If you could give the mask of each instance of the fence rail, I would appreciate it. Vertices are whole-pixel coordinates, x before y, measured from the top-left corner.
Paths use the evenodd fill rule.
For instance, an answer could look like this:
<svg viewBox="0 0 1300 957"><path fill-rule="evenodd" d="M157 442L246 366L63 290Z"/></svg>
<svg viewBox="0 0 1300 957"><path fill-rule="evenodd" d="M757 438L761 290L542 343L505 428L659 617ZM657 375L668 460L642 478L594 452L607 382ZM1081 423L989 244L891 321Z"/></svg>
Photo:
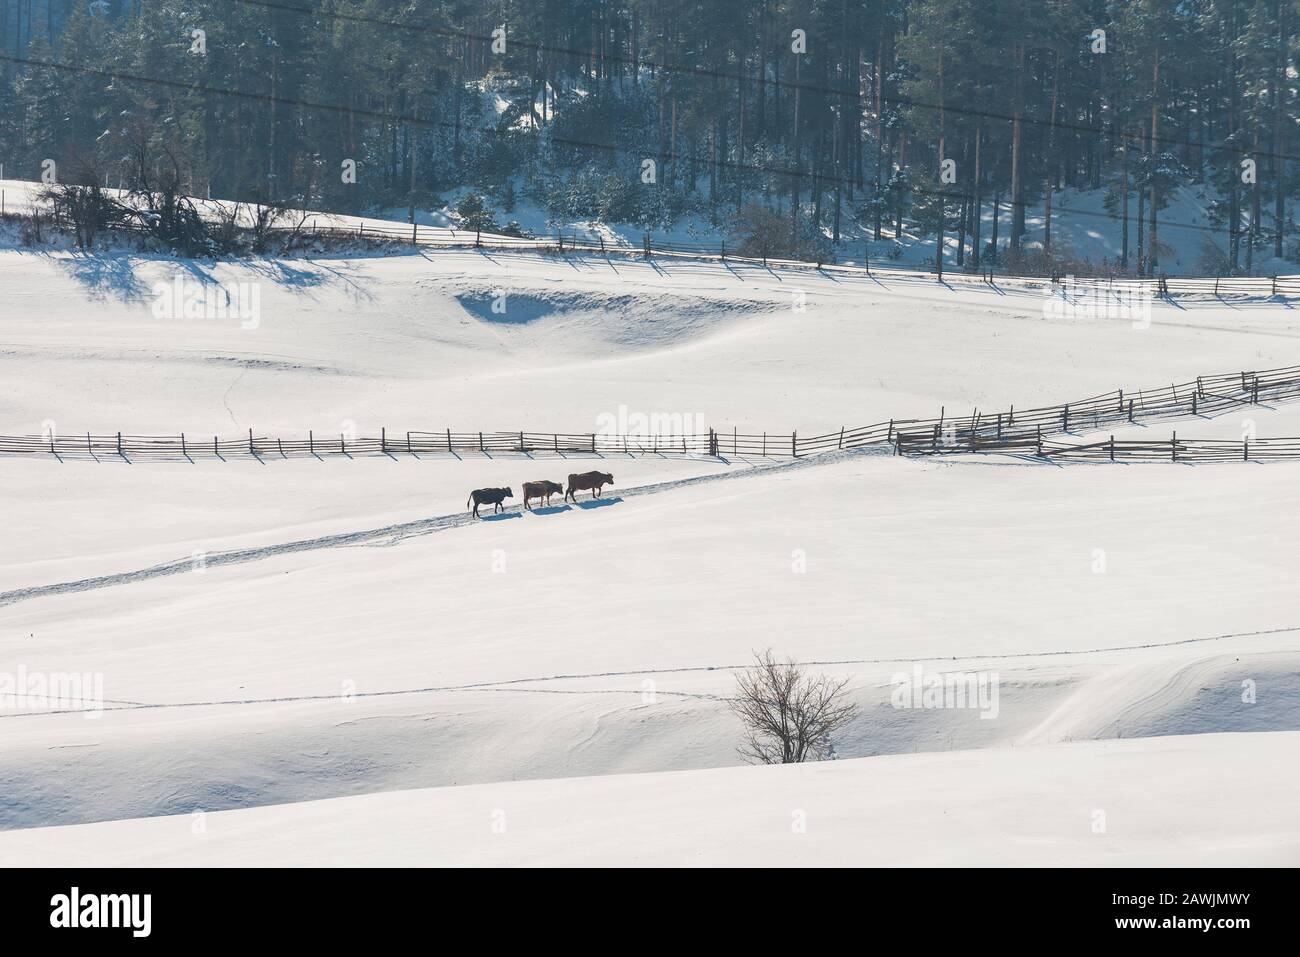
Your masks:
<svg viewBox="0 0 1300 957"><path fill-rule="evenodd" d="M1115 440L1113 436L1106 440L1075 444L1046 440L1010 439L988 443L975 450L981 452L1033 456L1052 460L1118 462L1261 462L1300 458L1300 438L1278 438L1247 440L1179 439L1175 433L1170 439Z"/></svg>
<svg viewBox="0 0 1300 957"><path fill-rule="evenodd" d="M355 228L331 225L310 227L308 234L340 239L369 237L433 248L483 248L626 255L648 258L661 256L794 267L830 268L883 277L907 278L981 285L998 282L1039 286L1065 278L1059 275L996 275L991 271L976 274L958 270L935 271L926 267L909 267L873 264L865 254L861 264L853 262L837 263L832 257L822 261L747 255L728 252L725 241L714 243L669 242L644 235L641 245L606 243L603 237L555 234L533 237L520 237L413 225L373 224ZM1300 275L1283 276L1163 277L1139 279L1120 276L1098 277L1070 277L1076 287L1119 292L1140 292L1151 295L1300 295Z"/></svg>
<svg viewBox="0 0 1300 957"><path fill-rule="evenodd" d="M606 242L603 236L563 235L520 236L389 222L363 222L355 226L328 223L324 225L313 219L308 225L270 227L265 234L272 239L373 239L430 248L461 249L479 248L557 253L576 252L649 258L657 256L723 262L730 261L780 267L828 269L883 278L906 279L970 285L1004 284L1040 288L1067 278L1059 274L1001 274L990 269L976 274L959 269L937 272L927 266L887 265L892 260L872 261L865 251L861 261L838 262L834 255L823 260L796 260L764 256L740 255L728 250L725 240L712 243L667 241L645 234L640 244ZM1129 278L1122 275L1069 277L1073 287L1111 294L1236 296L1300 296L1300 275ZM71 229L73 224L57 216L46 215L43 220L56 228ZM124 223L120 228L145 231L139 223Z"/></svg>
<svg viewBox="0 0 1300 957"><path fill-rule="evenodd" d="M974 408L969 415L897 420L810 436L788 433L745 433L714 429L695 435L611 435L594 432L581 433L415 431L396 433L383 428L378 436L314 433L289 438L259 434L253 429L237 438L179 433L172 435L101 434L0 436L0 454L52 455L61 458L225 458L229 456L280 457L449 454L672 455L794 457L881 445L900 455L934 455L977 452L1032 454L1055 459L1228 461L1300 457L1300 439L1280 438L1239 442L1215 440L1124 440L1068 444L1053 437L1078 432L1095 432L1143 421L1205 416L1300 396L1300 365L1286 368L1199 376L1192 381L1127 392L1122 389L1062 405L986 413Z"/></svg>

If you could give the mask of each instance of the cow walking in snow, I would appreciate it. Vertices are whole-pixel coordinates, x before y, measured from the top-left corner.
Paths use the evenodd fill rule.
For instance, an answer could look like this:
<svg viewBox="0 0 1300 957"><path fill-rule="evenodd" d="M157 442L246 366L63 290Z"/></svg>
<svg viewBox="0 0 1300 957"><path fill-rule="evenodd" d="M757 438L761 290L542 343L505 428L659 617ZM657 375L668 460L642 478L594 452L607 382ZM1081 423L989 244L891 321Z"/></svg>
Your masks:
<svg viewBox="0 0 1300 957"><path fill-rule="evenodd" d="M550 506L550 495L563 492L563 488L560 484L546 480L530 482L525 482L523 486L523 494L525 509L531 510L529 503L531 499L536 498L543 501L543 505Z"/></svg>
<svg viewBox="0 0 1300 957"><path fill-rule="evenodd" d="M570 474L568 478L568 487L565 493L565 500L572 498L576 505L576 497L574 493L578 490L592 490L593 498L599 496L602 485L613 485L613 478L612 474L595 471L581 474Z"/></svg>
<svg viewBox="0 0 1300 957"><path fill-rule="evenodd" d="M504 510L503 503L504 498L513 497L513 492L511 488L486 488L473 490L470 494L470 498L466 505L473 503L472 513L475 517L479 517L478 509L481 504L494 504L494 514Z"/></svg>

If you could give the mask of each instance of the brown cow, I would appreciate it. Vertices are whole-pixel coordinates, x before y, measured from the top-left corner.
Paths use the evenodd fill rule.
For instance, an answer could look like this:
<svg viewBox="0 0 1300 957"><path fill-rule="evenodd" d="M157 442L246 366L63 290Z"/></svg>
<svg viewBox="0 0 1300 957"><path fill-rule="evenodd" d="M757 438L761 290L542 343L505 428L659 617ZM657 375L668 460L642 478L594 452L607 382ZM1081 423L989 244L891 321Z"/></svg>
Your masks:
<svg viewBox="0 0 1300 957"><path fill-rule="evenodd" d="M535 498L542 500L545 506L550 506L550 495L563 492L563 488L560 484L547 480L541 480L532 482L524 482L523 487L524 509L531 510L529 503L530 499Z"/></svg>
<svg viewBox="0 0 1300 957"><path fill-rule="evenodd" d="M570 474L568 478L568 488L565 493L565 500L572 498L576 505L575 491L590 489L593 493L593 498L599 496L602 485L613 485L613 478L612 474L593 471L588 473L576 474Z"/></svg>

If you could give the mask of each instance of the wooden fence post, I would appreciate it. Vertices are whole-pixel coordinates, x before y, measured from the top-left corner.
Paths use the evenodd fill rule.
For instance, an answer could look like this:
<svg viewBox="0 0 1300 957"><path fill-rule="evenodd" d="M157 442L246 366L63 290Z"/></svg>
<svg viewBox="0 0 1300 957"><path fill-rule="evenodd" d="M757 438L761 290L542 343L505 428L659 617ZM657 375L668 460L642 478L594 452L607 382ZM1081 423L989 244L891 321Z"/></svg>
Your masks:
<svg viewBox="0 0 1300 957"><path fill-rule="evenodd" d="M797 448L797 431L792 432L792 457L798 457Z"/></svg>
<svg viewBox="0 0 1300 957"><path fill-rule="evenodd" d="M839 438L839 443L838 447L841 451L843 447L843 440L845 429L842 427Z"/></svg>
<svg viewBox="0 0 1300 957"><path fill-rule="evenodd" d="M1111 433L1110 440L1109 457L1111 462L1115 462L1115 442L1114 435Z"/></svg>
<svg viewBox="0 0 1300 957"><path fill-rule="evenodd" d="M181 437L182 450L183 456L189 457L187 452L185 436L182 431L180 438Z"/></svg>
<svg viewBox="0 0 1300 957"><path fill-rule="evenodd" d="M381 453L387 453L386 442L386 427L381 427Z"/></svg>
<svg viewBox="0 0 1300 957"><path fill-rule="evenodd" d="M120 430L117 434L117 452L120 456L125 457L123 454L121 433Z"/></svg>
<svg viewBox="0 0 1300 957"><path fill-rule="evenodd" d="M311 430L309 430L309 452L314 456L314 432Z"/></svg>
<svg viewBox="0 0 1300 957"><path fill-rule="evenodd" d="M446 432L447 437L448 451L453 452L452 442L451 435L449 427Z"/></svg>
<svg viewBox="0 0 1300 957"><path fill-rule="evenodd" d="M253 440L253 431L250 427L249 432L249 448L250 454L256 455Z"/></svg>

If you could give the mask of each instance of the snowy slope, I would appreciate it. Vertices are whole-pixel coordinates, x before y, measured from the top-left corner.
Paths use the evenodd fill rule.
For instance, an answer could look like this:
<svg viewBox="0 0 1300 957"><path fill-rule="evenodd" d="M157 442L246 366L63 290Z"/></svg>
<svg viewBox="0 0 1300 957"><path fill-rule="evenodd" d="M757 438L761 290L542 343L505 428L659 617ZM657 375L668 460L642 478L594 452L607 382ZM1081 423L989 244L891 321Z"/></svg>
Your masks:
<svg viewBox="0 0 1300 957"><path fill-rule="evenodd" d="M1293 810L1297 771L1290 757L1300 743L1300 732L1245 736L1218 735L878 758L781 767L727 769L418 790L199 816L170 817L0 834L0 857L49 865L534 866L1296 866L1300 861L1300 821Z"/></svg>
<svg viewBox="0 0 1300 957"><path fill-rule="evenodd" d="M1142 752L1192 778L1221 773L1234 749L1208 741L1169 745L1168 736L1226 734L1258 749L1258 732L1300 730L1300 605L1291 582L1298 490L1291 466L1059 466L997 458L912 460L871 453L792 461L722 458L420 457L148 462L0 458L7 535L0 536L0 670L101 675L105 710L97 719L7 700L0 716L0 827L12 829L234 809L415 788L736 766L738 727L722 701L754 649L769 647L849 678L862 713L835 746L843 758L892 755L1000 766L1025 747L1146 736ZM419 429L593 431L608 416L658 413L697 416L707 427L809 433L900 417L1050 403L1225 371L1293 365L1300 326L1286 304L1253 301L1156 303L1149 327L1118 318L1059 318L1037 292L717 264L465 252L214 265L118 254L92 256L0 251L0 432L258 434ZM603 500L481 523L465 516L467 490L595 469L616 475ZM999 675L999 715L892 707L892 677L915 667ZM154 317L152 287L181 273L213 284L258 283L262 311L256 324ZM1254 794L1234 796L1232 826L1186 820L1189 846L1255 847ZM1260 434L1299 434L1295 407L1249 409ZM1186 436L1241 428L1240 416L1159 424ZM1153 830L1104 860L1140 860L1169 833ZM657 833L664 819L635 807L617 826ZM366 837L380 861L408 858ZM756 772L722 772L744 790ZM928 805L907 826L935 826Z"/></svg>
<svg viewBox="0 0 1300 957"><path fill-rule="evenodd" d="M1292 311L1267 302L1154 304L1149 327L1124 318L1054 318L1036 289L944 287L931 282L705 263L607 260L463 251L374 259L207 265L131 257L0 252L0 284L5 290L4 340L0 340L0 431L10 434L95 433L285 434L430 430L589 431L620 412L690 416L720 430L817 433L896 418L1069 401L1122 387L1130 391L1208 373L1291 365L1300 324ZM232 320L156 318L153 289L179 275L232 288L251 283L260 293L260 315L254 329ZM506 312L494 314L491 303L502 295Z"/></svg>
<svg viewBox="0 0 1300 957"><path fill-rule="evenodd" d="M1289 467L1077 467L851 457L692 477L652 492L634 487L557 512L475 523L462 513L397 529L358 522L349 541L310 542L294 527L227 538L249 547L228 565L198 537L159 547L164 533L147 522L114 529L101 548L25 566L17 543L4 578L18 586L0 595L10 652L31 671L102 673L108 710L99 719L35 713L1 722L8 827L231 807L433 784L734 764L738 728L720 702L753 649L770 646L851 678L864 713L836 747L845 756L1121 736L1300 727L1300 614L1287 559L1297 493ZM997 673L1002 687L996 721L969 711L894 710L891 680L915 667ZM185 475L194 499L175 529L211 530L244 500L288 482L307 499L330 503L334 492L296 470L267 468L237 484L216 466ZM72 512L38 530L55 541L80 522ZM27 462L30 480L70 466ZM1259 685L1258 701L1242 702L1241 682Z"/></svg>

